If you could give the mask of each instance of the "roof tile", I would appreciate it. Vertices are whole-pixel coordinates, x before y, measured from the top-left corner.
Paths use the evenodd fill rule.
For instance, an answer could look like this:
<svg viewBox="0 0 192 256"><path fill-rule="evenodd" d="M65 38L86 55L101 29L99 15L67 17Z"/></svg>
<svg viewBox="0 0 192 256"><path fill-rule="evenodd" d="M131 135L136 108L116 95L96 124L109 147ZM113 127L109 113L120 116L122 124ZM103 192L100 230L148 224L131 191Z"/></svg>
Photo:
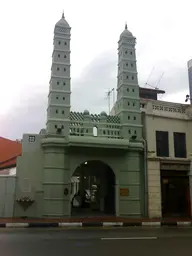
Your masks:
<svg viewBox="0 0 192 256"><path fill-rule="evenodd" d="M11 140L1 137L0 138L0 168L5 168L11 166L16 165L16 160L17 156L20 156L22 152L22 145L20 142Z"/></svg>

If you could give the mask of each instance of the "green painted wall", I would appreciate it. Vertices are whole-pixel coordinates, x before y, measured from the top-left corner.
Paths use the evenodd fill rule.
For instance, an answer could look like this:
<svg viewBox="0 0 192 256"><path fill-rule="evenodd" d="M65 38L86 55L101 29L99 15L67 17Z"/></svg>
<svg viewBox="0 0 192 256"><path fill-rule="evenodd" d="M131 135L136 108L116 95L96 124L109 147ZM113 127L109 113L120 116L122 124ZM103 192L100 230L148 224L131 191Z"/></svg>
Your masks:
<svg viewBox="0 0 192 256"><path fill-rule="evenodd" d="M119 198L120 199L119 206L119 214L122 215L127 215L140 216L141 214L141 202L142 200L140 190L140 174L141 176L140 167L140 156L139 152L128 152L125 157L124 160L123 165L121 165L121 169L118 175L119 177L119 188L128 188L129 190L129 196L125 197L124 196Z"/></svg>
<svg viewBox="0 0 192 256"><path fill-rule="evenodd" d="M47 147L44 151L44 168L43 177L44 197L44 201L43 203L44 207L43 216L54 216L58 217L65 216L70 216L69 199L69 195L67 196L64 195L64 188L68 188L70 192L70 179L68 163L68 157L63 148L55 147Z"/></svg>
<svg viewBox="0 0 192 256"><path fill-rule="evenodd" d="M41 147L41 139L44 136L37 135L31 134L33 135L23 134L22 151L22 155L17 160L17 174L16 189L15 200L25 196L27 196L35 200L34 204L25 212L22 207L15 201L15 205L14 216L26 216L41 217L42 215L41 210L43 190L42 182L43 172L43 164L44 156L43 151ZM35 142L29 142L29 136L35 136Z"/></svg>
<svg viewBox="0 0 192 256"><path fill-rule="evenodd" d="M142 190L141 182L143 174L143 169L141 168L143 159L143 155L139 150L135 151L135 149L124 150L107 148L108 150L99 148L66 147L59 145L48 144L42 148L40 141L43 137L43 136L36 135L36 141L28 143L29 135L24 135L23 142L23 148L27 150L27 144L28 146L28 152L23 152L22 156L18 159L17 174L16 198L23 196L28 196L35 199L34 204L25 211L16 203L14 214L16 216L41 217L56 217L71 216L71 211L70 194L66 195L64 193L64 189L68 188L70 192L70 183L71 177L78 166L87 161L94 160L98 160L108 165L114 171L116 178L115 184L116 194L116 216L131 216L138 217L143 214L143 210L144 194ZM120 196L120 188L128 188L129 192L129 196ZM24 183L26 177L29 180L30 188L28 192L27 189L25 182Z"/></svg>

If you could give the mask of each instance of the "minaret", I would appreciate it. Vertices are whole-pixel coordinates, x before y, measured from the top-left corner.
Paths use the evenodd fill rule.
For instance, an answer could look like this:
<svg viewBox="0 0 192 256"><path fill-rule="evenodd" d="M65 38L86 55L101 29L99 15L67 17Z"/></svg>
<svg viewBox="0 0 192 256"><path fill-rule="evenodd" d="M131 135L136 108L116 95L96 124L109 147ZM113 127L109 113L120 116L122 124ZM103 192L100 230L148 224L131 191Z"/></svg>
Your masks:
<svg viewBox="0 0 192 256"><path fill-rule="evenodd" d="M123 138L130 138L134 136L133 138L142 138L142 126L141 119L140 102L138 80L137 76L136 55L135 50L136 38L132 34L127 28L127 23L124 30L121 34L118 44L118 76L117 95L116 114L120 117L122 126L122 134L121 134Z"/></svg>
<svg viewBox="0 0 192 256"><path fill-rule="evenodd" d="M68 136L69 132L70 105L70 96L71 92L70 79L70 32L71 28L65 19L63 12L61 19L56 23L54 31L54 47L52 57L51 75L49 91L48 99L47 118L47 133L51 135L55 135L56 134L64 136Z"/></svg>

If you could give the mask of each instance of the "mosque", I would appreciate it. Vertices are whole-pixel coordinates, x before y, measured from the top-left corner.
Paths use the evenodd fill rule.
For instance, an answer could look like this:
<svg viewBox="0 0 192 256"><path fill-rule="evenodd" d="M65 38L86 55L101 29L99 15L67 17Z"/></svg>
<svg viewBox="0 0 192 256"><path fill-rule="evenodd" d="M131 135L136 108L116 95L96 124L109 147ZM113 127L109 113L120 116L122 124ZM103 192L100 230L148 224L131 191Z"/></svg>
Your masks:
<svg viewBox="0 0 192 256"><path fill-rule="evenodd" d="M146 173L144 153L144 145L142 135L142 125L136 59L136 39L126 26L124 30L120 35L118 42L117 98L113 114L108 115L103 110L100 114L90 113L88 109L83 112L71 112L71 95L72 95L70 70L71 66L70 53L71 28L63 13L61 18L54 26L54 46L52 57L51 76L49 86L46 128L41 130L39 134L24 134L22 141L22 154L17 161L16 201L14 207L14 217L24 216L31 217L54 217L100 215L106 215L136 217L144 216L146 211L145 189L146 191L145 177Z"/></svg>

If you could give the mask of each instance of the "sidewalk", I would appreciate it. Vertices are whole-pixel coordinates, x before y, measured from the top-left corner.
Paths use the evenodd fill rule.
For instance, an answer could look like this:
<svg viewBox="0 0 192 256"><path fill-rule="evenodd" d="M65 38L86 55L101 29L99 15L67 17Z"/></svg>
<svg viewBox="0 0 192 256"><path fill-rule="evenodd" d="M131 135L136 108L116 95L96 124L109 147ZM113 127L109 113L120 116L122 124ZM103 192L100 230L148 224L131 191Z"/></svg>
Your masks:
<svg viewBox="0 0 192 256"><path fill-rule="evenodd" d="M155 218L157 219L142 218L134 219L136 218L108 217L87 217L55 218L41 218L37 219L23 218L0 218L0 227L4 228L7 227L21 227L19 228L26 227L132 227L141 226L150 227L173 226L192 226L192 218Z"/></svg>

